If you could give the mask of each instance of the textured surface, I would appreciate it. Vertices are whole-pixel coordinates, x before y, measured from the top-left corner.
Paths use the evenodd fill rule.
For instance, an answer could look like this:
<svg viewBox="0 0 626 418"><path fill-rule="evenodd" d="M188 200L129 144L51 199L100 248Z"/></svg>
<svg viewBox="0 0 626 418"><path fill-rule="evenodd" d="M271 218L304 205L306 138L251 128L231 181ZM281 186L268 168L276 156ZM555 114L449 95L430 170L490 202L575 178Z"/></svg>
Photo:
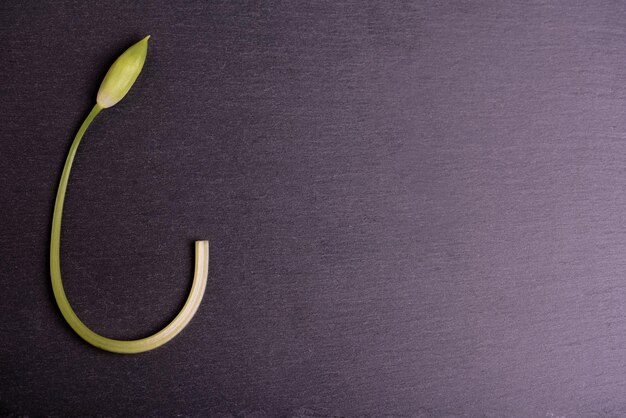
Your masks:
<svg viewBox="0 0 626 418"><path fill-rule="evenodd" d="M0 415L287 417L294 416L445 417L610 417L626 415L626 284L626 193L626 8L616 2L362 2L346 2L145 2L3 2L0 6L0 316ZM148 33L152 35L146 68L127 98L98 117L81 146L70 181L63 227L62 258L67 295L86 324L110 337L137 338L159 329L179 310L191 284L193 239L211 240L210 286L197 316L182 334L162 349L136 356L111 355L84 344L64 323L52 298L48 269L48 244L54 195L69 143L93 102L101 78L117 54Z"/></svg>

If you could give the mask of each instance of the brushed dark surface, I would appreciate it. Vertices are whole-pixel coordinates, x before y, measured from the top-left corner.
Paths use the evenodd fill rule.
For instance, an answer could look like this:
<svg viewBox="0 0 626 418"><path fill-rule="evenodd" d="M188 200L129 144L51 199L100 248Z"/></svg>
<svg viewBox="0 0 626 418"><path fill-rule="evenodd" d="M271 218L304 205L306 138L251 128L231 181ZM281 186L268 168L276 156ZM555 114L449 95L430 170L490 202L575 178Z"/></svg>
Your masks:
<svg viewBox="0 0 626 418"><path fill-rule="evenodd" d="M0 4L0 276L0 414L12 416L205 416L228 417L320 416L377 417L610 417L626 415L625 235L626 79L626 6L617 2L229 2L24 2ZM126 99L97 118L80 148L70 182L63 225L62 260L66 291L80 317L95 330L116 338L137 338L158 330L180 309L191 284L193 239L211 240L209 286L197 316L175 340L158 350L134 357L108 354L83 343L64 322L53 300L48 274L48 247L52 207L60 172L73 135L92 105L100 80L116 56L147 33L152 35L146 67Z"/></svg>

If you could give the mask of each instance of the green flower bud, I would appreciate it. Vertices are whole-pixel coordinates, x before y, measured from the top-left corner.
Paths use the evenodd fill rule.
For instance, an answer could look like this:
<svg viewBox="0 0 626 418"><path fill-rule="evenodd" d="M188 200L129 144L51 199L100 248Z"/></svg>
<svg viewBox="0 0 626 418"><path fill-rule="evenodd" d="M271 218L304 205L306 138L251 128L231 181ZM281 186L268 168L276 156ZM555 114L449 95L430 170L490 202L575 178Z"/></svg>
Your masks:
<svg viewBox="0 0 626 418"><path fill-rule="evenodd" d="M128 92L136 80L142 69L147 55L148 39L151 37L148 35L143 39L130 47L120 56L116 60L108 71L101 85L97 95L97 104L103 108L108 108L119 102Z"/></svg>
<svg viewBox="0 0 626 418"><path fill-rule="evenodd" d="M75 313L65 293L61 275L61 259L60 255L62 214L72 165L83 136L92 122L101 111L116 104L127 94L139 75L146 60L148 36L124 52L113 64L107 73L99 89L96 103L80 127L70 148L61 176L54 208L50 239L50 271L53 294L62 315L74 331L89 344L107 351L129 354L142 352L154 349L168 342L185 328L197 311L205 292L208 274L209 252L209 241L196 241L196 256L194 277L188 298L181 310L171 322L158 332L150 336L135 340L118 340L105 337L93 331L85 325Z"/></svg>

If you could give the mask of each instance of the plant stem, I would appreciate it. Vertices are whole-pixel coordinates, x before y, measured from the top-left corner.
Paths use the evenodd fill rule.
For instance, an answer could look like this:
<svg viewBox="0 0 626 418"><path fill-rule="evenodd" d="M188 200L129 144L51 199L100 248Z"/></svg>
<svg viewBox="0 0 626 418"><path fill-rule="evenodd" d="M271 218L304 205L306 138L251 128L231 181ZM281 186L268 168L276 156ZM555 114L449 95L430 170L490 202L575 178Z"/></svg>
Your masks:
<svg viewBox="0 0 626 418"><path fill-rule="evenodd" d="M176 336L189 322L197 310L205 291L208 272L209 248L209 241L195 241L195 272L191 290L187 300L181 311L165 328L153 335L142 339L126 341L107 338L92 331L77 317L67 298L62 284L60 262L60 244L62 215L66 191L72 164L83 135L91 123L103 108L97 103L91 111L81 126L70 148L62 174L57 194L53 216L50 251L50 265L52 285L54 296L64 318L76 333L87 342L106 351L129 354L142 352L154 349L164 344Z"/></svg>

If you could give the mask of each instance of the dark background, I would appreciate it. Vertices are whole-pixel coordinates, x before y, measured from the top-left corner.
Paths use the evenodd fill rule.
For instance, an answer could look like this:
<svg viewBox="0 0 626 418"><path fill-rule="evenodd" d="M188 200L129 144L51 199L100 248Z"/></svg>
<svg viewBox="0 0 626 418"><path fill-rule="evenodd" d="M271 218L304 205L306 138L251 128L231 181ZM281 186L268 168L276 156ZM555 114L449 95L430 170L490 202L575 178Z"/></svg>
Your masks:
<svg viewBox="0 0 626 418"><path fill-rule="evenodd" d="M408 417L625 417L626 411L626 7L618 2L367 2L358 0L317 2L3 2L0 6L0 273L0 415L19 416ZM50 223L56 189L71 139L93 104L99 84L110 64L128 45L152 34L146 66L127 98L98 117L81 144L68 189L62 239L63 278L70 301L87 325L107 336L127 339L145 336L163 327L181 308L191 285L194 239L211 240L209 284L197 316L177 338L153 352L128 356L105 353L86 344L64 323L52 296L48 268Z"/></svg>

